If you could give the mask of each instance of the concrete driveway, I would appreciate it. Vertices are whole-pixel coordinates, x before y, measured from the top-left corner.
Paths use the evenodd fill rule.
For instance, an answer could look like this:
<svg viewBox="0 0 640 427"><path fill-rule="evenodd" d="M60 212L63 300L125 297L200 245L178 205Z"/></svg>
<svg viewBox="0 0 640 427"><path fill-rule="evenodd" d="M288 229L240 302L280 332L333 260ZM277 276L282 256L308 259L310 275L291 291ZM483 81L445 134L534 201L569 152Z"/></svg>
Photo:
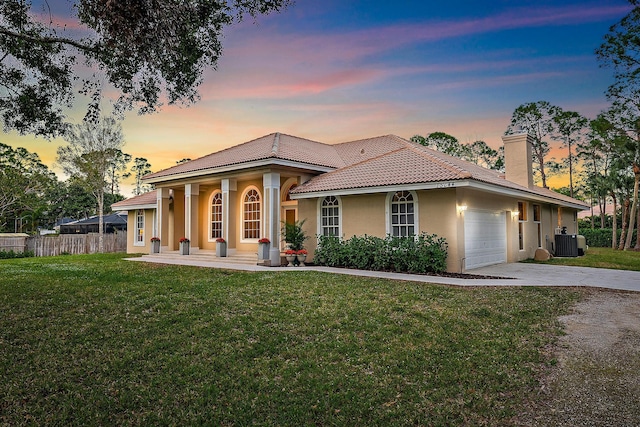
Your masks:
<svg viewBox="0 0 640 427"><path fill-rule="evenodd" d="M463 286L586 286L640 292L640 272L550 265L542 264L518 263L511 263L484 267L468 271L469 274L476 275L501 277L506 279L476 279L434 276L371 271L340 268L309 266L300 269L328 272L339 274L373 277ZM299 268L279 267L268 267L253 265L227 263L216 260L205 260L192 257L159 258L152 256L144 256L139 258L130 258L131 261L142 261L169 264L188 265L204 267L251 271L297 271Z"/></svg>
<svg viewBox="0 0 640 427"><path fill-rule="evenodd" d="M501 277L498 279L472 279L380 272L321 267L309 267L315 270L343 274L425 282L463 286L583 286L640 292L640 272L604 269L562 266L524 263L512 263L495 265L471 270L466 273L475 275Z"/></svg>
<svg viewBox="0 0 640 427"><path fill-rule="evenodd" d="M523 263L510 263L484 267L469 271L473 274L509 277L515 278L515 280L507 280L513 284L523 285L560 286L583 286L632 291L640 291L640 272L594 268L563 266Z"/></svg>

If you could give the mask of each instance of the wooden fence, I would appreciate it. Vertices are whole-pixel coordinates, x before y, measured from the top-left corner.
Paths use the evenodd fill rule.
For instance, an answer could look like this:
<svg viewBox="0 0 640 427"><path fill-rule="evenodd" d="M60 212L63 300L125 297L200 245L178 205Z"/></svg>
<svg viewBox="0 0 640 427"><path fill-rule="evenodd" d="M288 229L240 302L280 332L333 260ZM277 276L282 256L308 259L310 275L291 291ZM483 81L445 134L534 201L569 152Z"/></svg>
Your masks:
<svg viewBox="0 0 640 427"><path fill-rule="evenodd" d="M19 233L3 233L0 237L0 251L4 251L7 252L12 251L17 253L21 253L25 250L26 240L29 237L25 234Z"/></svg>
<svg viewBox="0 0 640 427"><path fill-rule="evenodd" d="M63 254L90 254L98 252L99 235L96 233L74 235L70 234L35 236L27 238L26 243L26 249L34 252L35 256L53 256ZM126 252L127 246L127 238L126 233L115 233L103 235L104 252L108 253L115 252Z"/></svg>

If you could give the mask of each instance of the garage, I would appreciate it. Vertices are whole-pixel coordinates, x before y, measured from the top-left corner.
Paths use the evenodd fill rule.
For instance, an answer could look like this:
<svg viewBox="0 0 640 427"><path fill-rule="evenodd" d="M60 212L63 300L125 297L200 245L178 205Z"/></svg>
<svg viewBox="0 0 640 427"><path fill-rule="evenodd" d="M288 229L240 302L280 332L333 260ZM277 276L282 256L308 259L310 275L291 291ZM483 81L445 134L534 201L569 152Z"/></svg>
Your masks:
<svg viewBox="0 0 640 427"><path fill-rule="evenodd" d="M507 262L506 212L496 212L470 209L464 212L465 258L465 267L467 270L484 266Z"/></svg>

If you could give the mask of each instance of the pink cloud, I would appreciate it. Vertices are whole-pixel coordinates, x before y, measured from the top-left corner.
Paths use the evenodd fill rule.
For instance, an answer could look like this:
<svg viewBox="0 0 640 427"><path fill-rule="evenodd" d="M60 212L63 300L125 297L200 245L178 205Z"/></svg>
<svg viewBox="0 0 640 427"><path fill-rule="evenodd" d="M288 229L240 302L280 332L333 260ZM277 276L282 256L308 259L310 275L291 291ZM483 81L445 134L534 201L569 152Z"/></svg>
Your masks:
<svg viewBox="0 0 640 427"><path fill-rule="evenodd" d="M487 17L445 21L430 21L384 26L337 34L279 33L272 28L260 28L262 37L256 38L254 31L248 31L246 26L233 27L230 32L228 53L251 56L262 59L261 64L268 65L274 54L280 57L284 45L287 50L287 55L292 55L292 59L314 63L319 59L334 62L352 61L376 53L407 45L518 28L528 28L544 26L573 25L620 17L630 11L630 5L614 6L579 7L574 6L538 8L518 8ZM243 39L248 35L250 40ZM264 37L265 32L270 33Z"/></svg>

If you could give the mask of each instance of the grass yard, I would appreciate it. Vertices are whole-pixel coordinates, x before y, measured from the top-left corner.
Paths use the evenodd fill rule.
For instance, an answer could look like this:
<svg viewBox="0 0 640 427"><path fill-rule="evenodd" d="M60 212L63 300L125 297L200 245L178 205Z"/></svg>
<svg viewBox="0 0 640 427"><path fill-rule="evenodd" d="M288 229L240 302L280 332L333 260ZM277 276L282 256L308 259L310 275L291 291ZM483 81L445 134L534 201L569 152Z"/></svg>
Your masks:
<svg viewBox="0 0 640 427"><path fill-rule="evenodd" d="M573 266L602 268L626 270L640 271L640 253L632 250L628 251L621 251L610 248L593 247L589 247L584 256L575 258L554 258L548 261L539 261L528 260L525 262L532 262L544 264L551 264Z"/></svg>
<svg viewBox="0 0 640 427"><path fill-rule="evenodd" d="M489 288L467 289L300 271L252 273L128 262L120 254L0 260L0 424L5 425L286 425L512 425L526 402L537 397L537 378L553 361L547 347L560 332L556 318L567 311L583 294L575 289L529 288Z"/></svg>

